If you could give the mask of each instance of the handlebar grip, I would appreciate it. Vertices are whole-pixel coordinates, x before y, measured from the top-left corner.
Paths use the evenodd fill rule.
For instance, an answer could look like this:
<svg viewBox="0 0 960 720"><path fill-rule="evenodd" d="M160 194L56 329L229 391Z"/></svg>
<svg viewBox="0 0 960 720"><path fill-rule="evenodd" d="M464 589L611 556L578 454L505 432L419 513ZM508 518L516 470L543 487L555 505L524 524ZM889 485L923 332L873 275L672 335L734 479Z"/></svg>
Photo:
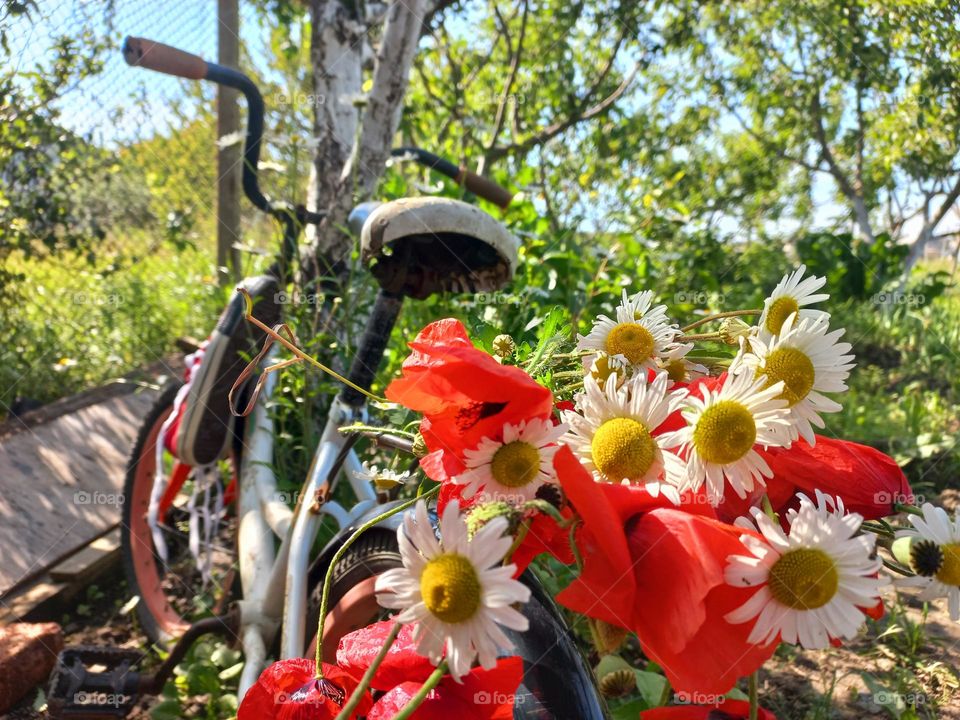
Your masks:
<svg viewBox="0 0 960 720"><path fill-rule="evenodd" d="M479 175L461 167L459 176L457 180L473 193L495 204L504 209L508 207L513 197L513 193L486 177Z"/></svg>
<svg viewBox="0 0 960 720"><path fill-rule="evenodd" d="M133 37L127 37L124 42L123 49L123 56L128 65L141 67L186 79L197 80L205 79L207 72L207 62L198 56L148 39Z"/></svg>

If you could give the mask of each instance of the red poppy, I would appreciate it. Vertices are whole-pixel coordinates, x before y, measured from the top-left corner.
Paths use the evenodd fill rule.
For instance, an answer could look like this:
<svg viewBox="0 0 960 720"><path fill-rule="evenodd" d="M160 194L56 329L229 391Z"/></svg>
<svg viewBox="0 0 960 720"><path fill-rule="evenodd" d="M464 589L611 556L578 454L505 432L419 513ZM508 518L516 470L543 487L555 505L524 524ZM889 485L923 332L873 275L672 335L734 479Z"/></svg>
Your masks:
<svg viewBox="0 0 960 720"><path fill-rule="evenodd" d="M514 697L523 675L523 663L520 657L501 658L495 667L489 670L477 667L461 678L461 683L455 682L449 674L444 677L412 715L415 720L493 720L511 720L513 716ZM398 712L409 704L412 698L422 688L422 682L410 681L396 686L377 701L368 715L366 720L386 720L395 716Z"/></svg>
<svg viewBox="0 0 960 720"><path fill-rule="evenodd" d="M416 682L421 683L427 679L435 668L426 656L418 654L416 650L417 644L413 639L415 624L409 624L403 626L377 670L371 682L371 687L376 690L385 691L405 682ZM344 670L358 677L362 677L382 648L394 624L392 619L378 622L345 635L340 641L337 653L337 664Z"/></svg>
<svg viewBox="0 0 960 720"><path fill-rule="evenodd" d="M657 708L640 713L640 720L748 720L750 708L747 701L727 699L715 706L697 705L687 705ZM760 707L758 715L759 720L777 720L774 714Z"/></svg>
<svg viewBox="0 0 960 720"><path fill-rule="evenodd" d="M424 415L421 432L431 454L421 460L421 466L430 477L441 481L464 470L461 458L463 450L475 448L484 437L497 438L505 423L515 424L531 418L548 418L552 411L552 393L519 368L500 364L489 354L474 347L460 321L446 318L426 326L410 345L413 351L402 365L402 377L393 381L386 390L387 398Z"/></svg>
<svg viewBox="0 0 960 720"><path fill-rule="evenodd" d="M584 522L575 539L585 563L579 577L560 593L556 600L570 609L635 632L647 656L662 666L671 684L678 691L717 693L728 691L739 677L750 674L772 655L776 645L759 646L747 642L749 626L728 624L724 616L747 601L752 590L729 586L723 577L728 555L742 553L741 535L750 531L717 521L703 495L686 494L679 509L663 497L653 498L643 487L596 483L566 447L555 456L555 464L566 495Z"/></svg>
<svg viewBox="0 0 960 720"><path fill-rule="evenodd" d="M516 576L520 575L529 565L535 557L543 553L548 553L564 564L571 564L574 560L569 538L569 528L561 528L553 517L538 511L532 511L528 516L529 526L527 532L509 560L517 566ZM467 499L463 497L464 486L444 482L440 490L437 505L437 513L441 514L448 501L457 500L462 511L469 510L477 501L477 496ZM568 519L574 513L568 508L563 508L560 513Z"/></svg>
<svg viewBox="0 0 960 720"><path fill-rule="evenodd" d="M357 679L350 673L336 666L323 663L324 679L317 679L314 661L306 658L293 658L276 662L263 671L255 684L248 690L238 710L238 720L324 720L335 718L358 685ZM358 706L355 717L360 717L368 714L372 703L367 695Z"/></svg>
<svg viewBox="0 0 960 720"><path fill-rule="evenodd" d="M879 519L895 513L893 505L897 503L912 503L913 495L909 483L902 470L892 458L873 448L855 443L817 435L814 447L801 438L789 448L772 448L762 453L775 476L767 481L767 492L774 510L782 512L798 503L796 496L799 491L813 498L816 489L842 499L847 510L861 514L867 519Z"/></svg>

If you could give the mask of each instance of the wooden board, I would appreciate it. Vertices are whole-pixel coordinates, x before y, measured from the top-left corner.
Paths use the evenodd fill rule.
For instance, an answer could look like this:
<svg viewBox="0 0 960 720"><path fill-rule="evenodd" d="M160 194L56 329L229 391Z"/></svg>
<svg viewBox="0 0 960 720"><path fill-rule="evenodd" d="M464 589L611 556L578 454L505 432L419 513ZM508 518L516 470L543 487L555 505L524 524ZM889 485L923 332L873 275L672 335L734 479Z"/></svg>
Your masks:
<svg viewBox="0 0 960 720"><path fill-rule="evenodd" d="M141 422L156 397L156 391L147 390L112 397L7 436L0 441L0 596L15 585L40 574L119 522L126 462Z"/></svg>
<svg viewBox="0 0 960 720"><path fill-rule="evenodd" d="M118 562L120 558L120 528L115 528L106 534L98 538L49 570L49 577L56 582L66 582L84 584L91 582L99 575Z"/></svg>

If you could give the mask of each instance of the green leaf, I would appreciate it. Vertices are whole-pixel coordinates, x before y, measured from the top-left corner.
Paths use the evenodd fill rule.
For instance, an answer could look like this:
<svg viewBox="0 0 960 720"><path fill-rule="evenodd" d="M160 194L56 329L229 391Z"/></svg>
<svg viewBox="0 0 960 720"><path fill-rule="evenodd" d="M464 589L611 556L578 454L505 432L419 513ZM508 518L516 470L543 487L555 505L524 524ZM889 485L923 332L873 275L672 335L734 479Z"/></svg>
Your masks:
<svg viewBox="0 0 960 720"><path fill-rule="evenodd" d="M155 720L179 720L182 716L181 706L178 700L169 699L161 702L155 706L150 711L150 716Z"/></svg>
<svg viewBox="0 0 960 720"><path fill-rule="evenodd" d="M657 707L661 705L663 696L667 688L667 680L663 675L656 673L639 670L635 670L637 687L640 692L647 709Z"/></svg>
<svg viewBox="0 0 960 720"><path fill-rule="evenodd" d="M629 701L612 709L610 713L612 720L637 720L639 713L650 708L643 699L638 698Z"/></svg>

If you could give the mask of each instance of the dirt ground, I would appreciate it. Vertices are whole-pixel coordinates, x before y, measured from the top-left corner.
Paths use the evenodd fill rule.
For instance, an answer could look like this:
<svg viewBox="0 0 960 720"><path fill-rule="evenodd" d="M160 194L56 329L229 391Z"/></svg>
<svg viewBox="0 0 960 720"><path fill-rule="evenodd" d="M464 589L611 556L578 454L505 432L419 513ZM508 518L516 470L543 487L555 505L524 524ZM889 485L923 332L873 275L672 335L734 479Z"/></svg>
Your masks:
<svg viewBox="0 0 960 720"><path fill-rule="evenodd" d="M960 720L960 690L957 678L960 671L960 623L951 622L942 604L930 609L921 633L910 635L911 623L922 623L922 604L902 591L903 616L889 616L873 625L860 638L840 648L814 652L782 648L760 672L760 703L782 720L877 720L895 718L933 720ZM100 600L89 615L62 619L67 645L104 645L143 650L149 646L133 619L134 613L122 614L119 609L126 600L126 585L119 583ZM38 691L32 692L8 717L12 720L31 720L48 717L32 708L38 701ZM155 698L143 698L129 718L147 720ZM186 710L185 717L202 716L206 698L200 695ZM908 706L915 706L917 714L909 714ZM864 675L873 680L874 686L869 687ZM893 601L892 589L887 600Z"/></svg>

